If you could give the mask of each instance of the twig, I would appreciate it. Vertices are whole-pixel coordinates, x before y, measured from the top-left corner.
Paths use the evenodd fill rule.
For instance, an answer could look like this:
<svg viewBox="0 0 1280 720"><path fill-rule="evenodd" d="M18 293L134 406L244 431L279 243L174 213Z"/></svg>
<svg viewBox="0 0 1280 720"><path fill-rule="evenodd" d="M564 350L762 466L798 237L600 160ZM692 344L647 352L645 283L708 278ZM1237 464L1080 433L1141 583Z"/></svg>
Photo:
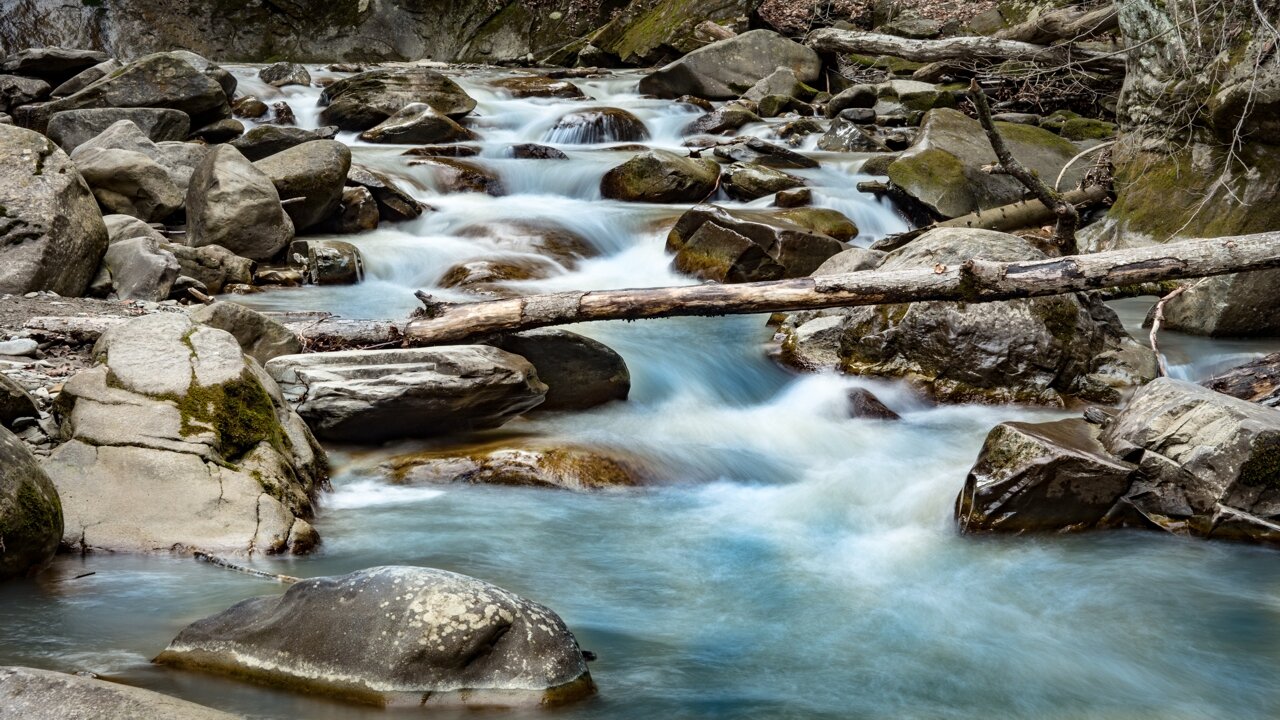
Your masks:
<svg viewBox="0 0 1280 720"><path fill-rule="evenodd" d="M225 559L202 550L193 550L192 554L194 558L223 568L255 576L274 580L281 583L290 584L298 582L300 578L292 576L272 573L247 567L233 563Z"/></svg>
<svg viewBox="0 0 1280 720"><path fill-rule="evenodd" d="M1009 150L994 123L986 96L975 78L970 84L969 95L995 154L1001 165L1039 199L1045 206L1053 209L1057 219L1054 237L1055 243L1063 255L1075 255L1077 251L1075 231L1079 223L1079 215L1074 206L1064 200L1060 194L1050 188L1016 159Z"/></svg>
<svg viewBox="0 0 1280 720"><path fill-rule="evenodd" d="M1117 142L1112 140L1088 148L1082 151L1068 161L1062 168L1055 181L1053 188L1054 192L1060 192L1060 184L1068 169L1078 160L1086 155L1099 149L1110 147Z"/></svg>
<svg viewBox="0 0 1280 720"><path fill-rule="evenodd" d="M1158 376L1163 377L1168 377L1168 368L1164 357L1159 347L1158 334L1164 319L1164 308L1166 303L1180 295L1189 289L1190 285L1181 285L1163 297L1155 304L1151 329L1149 335L1150 346L1155 354L1158 362Z"/></svg>

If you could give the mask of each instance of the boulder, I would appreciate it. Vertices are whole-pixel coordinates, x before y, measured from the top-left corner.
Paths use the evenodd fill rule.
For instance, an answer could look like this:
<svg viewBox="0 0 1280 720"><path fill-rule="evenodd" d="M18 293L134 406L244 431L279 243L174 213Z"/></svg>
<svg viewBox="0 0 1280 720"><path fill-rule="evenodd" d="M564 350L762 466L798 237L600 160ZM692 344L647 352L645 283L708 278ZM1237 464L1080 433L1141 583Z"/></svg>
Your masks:
<svg viewBox="0 0 1280 720"><path fill-rule="evenodd" d="M1273 353L1236 367L1203 382L1204 386L1227 395L1271 407L1280 407L1280 353Z"/></svg>
<svg viewBox="0 0 1280 720"><path fill-rule="evenodd" d="M817 161L783 147L753 137L749 137L724 145L719 145L714 150L714 156L733 162L754 163L767 167L789 169L815 168L820 165Z"/></svg>
<svg viewBox="0 0 1280 720"><path fill-rule="evenodd" d="M536 410L583 410L616 400L626 400L631 384L629 369L621 355L602 343L570 331L555 328L544 328L499 336L490 343L497 347L525 358L535 367L538 377L548 388L544 401Z"/></svg>
<svg viewBox="0 0 1280 720"><path fill-rule="evenodd" d="M295 240L291 245L289 253L291 262L298 266L306 281L318 285L354 284L363 280L364 270L363 259L359 251L353 244L343 241L327 239Z"/></svg>
<svg viewBox="0 0 1280 720"><path fill-rule="evenodd" d="M169 217L184 204L184 197L166 169L147 155L136 151L111 148L91 147L86 143L75 150L71 157L80 173L91 189L100 206L108 213L130 215L146 222L157 222Z"/></svg>
<svg viewBox="0 0 1280 720"><path fill-rule="evenodd" d="M815 83L821 71L821 60L812 49L769 30L754 30L700 48L648 75L640 81L639 92L664 98L675 98L686 94L711 99L726 99L735 98L781 67L791 69L801 83Z"/></svg>
<svg viewBox="0 0 1280 720"><path fill-rule="evenodd" d="M880 251L857 247L851 247L832 256L825 261L815 270L810 275L815 276L837 275L876 269L883 261L887 253Z"/></svg>
<svg viewBox="0 0 1280 720"><path fill-rule="evenodd" d="M48 97L52 88L46 83L38 79L11 75L0 74L0 112L10 112L20 106L30 104Z"/></svg>
<svg viewBox="0 0 1280 720"><path fill-rule="evenodd" d="M269 106L260 99L254 96L243 96L236 99L232 102L232 112L235 117L249 119L258 120L267 116L270 110Z"/></svg>
<svg viewBox="0 0 1280 720"><path fill-rule="evenodd" d="M920 302L798 314L783 327L783 361L801 369L836 369L849 374L906 378L937 399L949 402L1011 402L1060 405L1072 396L1103 402L1118 402L1119 391L1142 383L1155 375L1154 354L1126 334L1114 312L1092 295L1077 294L989 303ZM928 232L910 244L888 255L878 269L886 271L959 264L973 258L1001 261L1040 259L1045 255L1023 238L987 230L943 228Z"/></svg>
<svg viewBox="0 0 1280 720"><path fill-rule="evenodd" d="M755 113L740 104L730 103L702 115L697 118L684 128L683 134L688 135L706 134L723 135L733 134L737 130L750 123L762 122L761 118Z"/></svg>
<svg viewBox="0 0 1280 720"><path fill-rule="evenodd" d="M277 62L261 69L258 74L260 79L275 87L283 87L292 85L309 86L312 80L309 71L303 66L297 63Z"/></svg>
<svg viewBox="0 0 1280 720"><path fill-rule="evenodd" d="M198 127L230 115L229 97L215 72L205 72L217 66L208 65L203 69L192 66L194 54L175 51L144 56L69 96L37 106L26 106L32 112L19 119L35 130L44 130L50 118L60 111L93 108L168 108L184 112L191 118L192 125Z"/></svg>
<svg viewBox="0 0 1280 720"><path fill-rule="evenodd" d="M167 299L178 276L180 265L175 256L164 247L169 244L152 237L136 237L112 242L104 256L104 265L110 274L112 287L117 298L124 300L141 300L157 302Z"/></svg>
<svg viewBox="0 0 1280 720"><path fill-rule="evenodd" d="M1025 188L1013 176L988 173L982 168L997 161L979 122L951 109L937 109L927 112L914 144L889 166L888 174L894 184L942 217L951 218L1016 202L1026 193ZM1070 142L1046 130L1023 124L995 123L1013 155L1032 172L1046 179L1056 179L1063 167L1078 151ZM1076 163L1062 180L1062 187L1072 187L1079 181L1087 166Z"/></svg>
<svg viewBox="0 0 1280 720"><path fill-rule="evenodd" d="M493 296L512 297L521 294L504 283L549 278L563 272L564 268L549 260L525 256L490 260L484 259L461 262L450 267L438 282L441 287L458 288L465 291Z"/></svg>
<svg viewBox="0 0 1280 720"><path fill-rule="evenodd" d="M449 346L427 348L319 353L278 357L267 364L267 370L282 386L287 398L321 438L350 443L371 443L496 427L543 402L547 389L528 360L488 346Z"/></svg>
<svg viewBox="0 0 1280 720"><path fill-rule="evenodd" d="M209 295L221 294L225 286L234 284L245 285L252 284L256 262L247 258L241 257L218 245L195 247L172 243L162 246L177 258L180 268L180 275L192 278L205 286Z"/></svg>
<svg viewBox="0 0 1280 720"><path fill-rule="evenodd" d="M438 191L449 193L478 192L497 197L507 194L505 185L495 171L472 162L446 157L432 157L409 162L414 166L425 166L432 170Z"/></svg>
<svg viewBox="0 0 1280 720"><path fill-rule="evenodd" d="M1280 314L1274 311L1280 296L1280 270L1265 270L1207 278L1193 283L1189 289L1164 304L1164 328L1213 337L1280 336Z"/></svg>
<svg viewBox="0 0 1280 720"><path fill-rule="evenodd" d="M0 668L0 707L5 708L5 716L30 720L66 720L70 718L128 718L136 720L243 720L243 718L155 692L78 674L68 674L39 669L9 666Z"/></svg>
<svg viewBox="0 0 1280 720"><path fill-rule="evenodd" d="M565 80L560 80L537 75L505 78L494 81L491 85L499 89L514 98L528 98L532 97L574 99L583 99L587 96L574 84Z"/></svg>
<svg viewBox="0 0 1280 720"><path fill-rule="evenodd" d="M281 324L261 314L235 302L216 302L210 305L202 305L191 313L192 320L203 325L226 331L236 339L244 353L263 365L275 357L301 353L302 345L297 336Z"/></svg>
<svg viewBox="0 0 1280 720"><path fill-rule="evenodd" d="M649 139L649 133L643 121L630 112L617 108L606 107L575 111L562 116L551 129L544 134L542 141L563 144L592 144L616 142L639 142Z"/></svg>
<svg viewBox="0 0 1280 720"><path fill-rule="evenodd" d="M699 202L705 199L715 190L719 174L719 165L708 159L685 157L663 150L649 150L638 155L607 172L601 180L601 192L605 198L636 202L677 203Z"/></svg>
<svg viewBox="0 0 1280 720"><path fill-rule="evenodd" d="M878 95L875 88L871 85L859 84L847 88L834 95L826 104L825 113L827 117L834 118L847 109L853 108L866 109L874 108L878 100Z"/></svg>
<svg viewBox="0 0 1280 720"><path fill-rule="evenodd" d="M1103 519L1129 488L1135 465L1110 456L1099 440L1099 428L1078 417L1046 423L1007 422L999 425L990 432L957 500L955 514L960 531L965 533L1059 531L1092 528Z"/></svg>
<svg viewBox="0 0 1280 720"><path fill-rule="evenodd" d="M730 198L746 202L805 185L805 180L781 171L753 163L736 163L725 168L722 173L721 187Z"/></svg>
<svg viewBox="0 0 1280 720"><path fill-rule="evenodd" d="M161 242L167 242L165 236L151 225L133 216L117 214L103 216L104 223L108 230L109 240L111 244L126 240L137 238L149 238Z"/></svg>
<svg viewBox="0 0 1280 720"><path fill-rule="evenodd" d="M836 210L828 208L806 207L784 208L766 211L768 217L787 222L843 242L853 240L859 233L859 229L848 217Z"/></svg>
<svg viewBox="0 0 1280 720"><path fill-rule="evenodd" d="M377 125L360 134L360 139L368 142L409 144L422 143L448 143L474 139L475 134L463 127L447 116L424 103L410 103Z"/></svg>
<svg viewBox="0 0 1280 720"><path fill-rule="evenodd" d="M346 179L351 166L351 152L345 144L331 140L318 140L293 147L258 161L253 165L269 178L282 202L288 202L285 209L296 231L302 232L329 218L339 210Z"/></svg>
<svg viewBox="0 0 1280 720"><path fill-rule="evenodd" d="M423 103L457 121L474 110L476 102L451 80L438 72L422 67L380 69L364 72L338 81L326 87L319 98L322 107L320 121L348 131L364 131L384 121L411 103Z"/></svg>
<svg viewBox="0 0 1280 720"><path fill-rule="evenodd" d="M210 148L204 144L193 142L163 141L156 144L156 154L152 157L169 172L170 177L185 197L190 185L190 181L195 169L204 159L209 152Z"/></svg>
<svg viewBox="0 0 1280 720"><path fill-rule="evenodd" d="M41 79L52 84L58 84L93 66L108 60L108 56L104 52L54 47L40 47L22 50L0 60L0 73L19 75Z"/></svg>
<svg viewBox="0 0 1280 720"><path fill-rule="evenodd" d="M34 132L8 125L0 125L0 294L23 294L46 289L68 297L77 297L83 294L96 273L108 243L108 235L94 196L68 156L48 139Z"/></svg>
<svg viewBox="0 0 1280 720"><path fill-rule="evenodd" d="M778 192L774 200L773 205L775 207L791 209L810 206L813 201L812 191L807 186L795 189L782 191Z"/></svg>
<svg viewBox="0 0 1280 720"><path fill-rule="evenodd" d="M292 585L285 593L249 599L184 628L155 661L161 664L232 675L264 683L384 706L418 708L424 705L475 703L482 706L559 703L592 694L595 689L579 646L562 620L550 610L483 581L446 571L415 567L375 567L343 576L306 579Z"/></svg>
<svg viewBox="0 0 1280 720"><path fill-rule="evenodd" d="M279 194L270 178L230 145L219 145L209 152L193 174L187 194L188 242L192 247L219 245L241 256L256 260L265 260L276 256L294 235L294 224L281 205Z"/></svg>
<svg viewBox="0 0 1280 720"><path fill-rule="evenodd" d="M111 58L82 71L54 88L51 94L55 99L71 95L81 90L111 73L123 67L117 59Z"/></svg>
<svg viewBox="0 0 1280 720"><path fill-rule="evenodd" d="M47 129L47 136L65 150L71 152L81 145L122 121L129 121L146 137L153 142L185 140L190 131L190 119L186 113L176 110L160 108L97 108L93 109L60 111L51 117Z"/></svg>
<svg viewBox="0 0 1280 720"><path fill-rule="evenodd" d="M361 165L353 163L346 181L347 186L362 187L369 191L377 204L381 219L391 222L397 222L415 219L423 214L424 206L401 188L387 176Z"/></svg>
<svg viewBox="0 0 1280 720"><path fill-rule="evenodd" d="M25 388L5 375L0 374L0 426L12 428L15 421L21 418L37 418L41 415L34 400L27 392Z"/></svg>
<svg viewBox="0 0 1280 720"><path fill-rule="evenodd" d="M829 236L811 230L779 216L778 211L728 210L712 205L698 205L682 215L668 235L666 249L676 254L675 267L682 272L722 282L745 282L742 276L760 280L807 276L829 258L845 249L843 243ZM693 239L705 226L707 230L696 244ZM757 248L759 253L742 243L744 239Z"/></svg>
<svg viewBox="0 0 1280 720"><path fill-rule="evenodd" d="M551 488L578 491L589 491L643 485L643 478L636 464L612 453L581 447L552 446L541 443L511 447L496 443L481 447L419 452L395 457L380 467L394 482L413 485L432 484L476 484Z"/></svg>
<svg viewBox="0 0 1280 720"><path fill-rule="evenodd" d="M899 420L900 416L885 405L874 393L864 388L851 388L846 395L847 401L846 407L849 418L858 419Z"/></svg>
<svg viewBox="0 0 1280 720"><path fill-rule="evenodd" d="M285 150L316 140L331 140L336 134L337 129L332 127L315 130L309 130L293 127L284 127L277 125L259 125L229 143L251 161L258 161Z"/></svg>
<svg viewBox="0 0 1280 720"><path fill-rule="evenodd" d="M379 208L371 192L366 187L343 187L340 210L320 226L320 231L337 234L353 234L375 230L378 226L380 217Z"/></svg>
<svg viewBox="0 0 1280 720"><path fill-rule="evenodd" d="M217 144L231 141L241 136L245 130L244 124L233 118L224 118L198 128L191 133L190 139L208 144Z"/></svg>
<svg viewBox="0 0 1280 720"><path fill-rule="evenodd" d="M781 96L803 100L812 98L817 91L798 78L795 71L788 67L779 67L773 72L758 81L742 95L743 98L757 103L771 96Z"/></svg>
<svg viewBox="0 0 1280 720"><path fill-rule="evenodd" d="M829 152L886 152L890 149L878 138L874 130L856 119L849 119L843 114L833 120L827 130L817 142L817 149ZM851 113L857 109L844 112Z"/></svg>
<svg viewBox="0 0 1280 720"><path fill-rule="evenodd" d="M32 574L51 560L56 551L63 532L63 514L58 494L52 482L25 444L9 431L0 426L0 542L0 580ZM0 393L4 393L4 386L0 384Z"/></svg>
<svg viewBox="0 0 1280 720"><path fill-rule="evenodd" d="M309 522L314 496L327 485L327 461L301 418L284 403L278 388L256 362L246 357L232 334L196 324L183 313L161 313L135 318L104 333L94 351L101 364L75 374L66 384L55 406L66 441L43 464L61 495L66 523L64 542L78 548L136 552L165 551L177 544L217 552L308 552L319 540Z"/></svg>
<svg viewBox="0 0 1280 720"><path fill-rule="evenodd" d="M513 159L560 160L568 160L569 156L556 148L540 144L524 143L510 146L508 153Z"/></svg>

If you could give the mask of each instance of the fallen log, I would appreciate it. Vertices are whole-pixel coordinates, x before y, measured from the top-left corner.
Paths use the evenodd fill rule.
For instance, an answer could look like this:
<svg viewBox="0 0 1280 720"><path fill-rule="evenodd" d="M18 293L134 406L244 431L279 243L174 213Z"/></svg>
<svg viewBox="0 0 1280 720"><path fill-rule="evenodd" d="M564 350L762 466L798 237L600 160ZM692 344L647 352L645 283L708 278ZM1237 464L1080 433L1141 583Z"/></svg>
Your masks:
<svg viewBox="0 0 1280 720"><path fill-rule="evenodd" d="M872 249L890 251L900 248L927 232L936 228L955 227L993 230L1006 232L1040 226L1056 219L1055 210L1046 206L1040 199L1034 198L988 210L984 210L886 237L872 244ZM1095 185L1087 188L1069 191L1062 194L1063 199L1079 209L1101 204L1109 197L1109 192L1102 186Z"/></svg>
<svg viewBox="0 0 1280 720"><path fill-rule="evenodd" d="M916 40L877 33L826 28L809 33L805 43L819 52L838 52L871 55L888 55L915 62L925 63L952 60L999 62L1009 60L1031 62L1046 65L1085 65L1118 73L1124 73L1125 61L1123 53L1107 53L1083 49L1070 44L1063 44L1050 46L991 37L960 37L936 40Z"/></svg>
<svg viewBox="0 0 1280 720"><path fill-rule="evenodd" d="M1044 13L1033 19L993 33L991 37L1042 45L1048 45L1059 41L1084 40L1100 36L1118 30L1118 8L1112 3L1092 10L1076 7L1067 7Z"/></svg>
<svg viewBox="0 0 1280 720"><path fill-rule="evenodd" d="M590 321L761 313L926 301L988 302L1034 296L1052 295L1111 287L1280 267L1280 235L1280 231L1234 237L1191 240L1177 243L1034 261L1004 263L974 259L960 265L893 271L872 271L764 282L596 291L573 291L463 304L435 302L422 294L427 316L411 320L405 330L405 344L445 344L493 334Z"/></svg>

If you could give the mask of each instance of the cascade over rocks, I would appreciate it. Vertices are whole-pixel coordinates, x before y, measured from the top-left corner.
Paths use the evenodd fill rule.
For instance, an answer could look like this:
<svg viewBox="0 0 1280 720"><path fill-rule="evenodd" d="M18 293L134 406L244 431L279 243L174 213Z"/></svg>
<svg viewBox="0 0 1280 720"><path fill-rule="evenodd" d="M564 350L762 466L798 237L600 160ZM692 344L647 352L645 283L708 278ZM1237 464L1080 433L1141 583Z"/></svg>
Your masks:
<svg viewBox="0 0 1280 720"><path fill-rule="evenodd" d="M479 705L552 704L588 696L596 691L578 644L562 620L550 610L478 579L430 568L390 566L367 569L343 576L312 578L293 584L284 594L247 599L220 613L187 626L156 659L157 663L237 676L270 685L297 688L390 707L475 703Z"/></svg>
<svg viewBox="0 0 1280 720"><path fill-rule="evenodd" d="M332 352L277 357L266 364L267 372L280 383L286 397L320 438L344 442L369 443L496 427L543 402L548 387L539 380L533 366L525 359L496 348L484 346L443 346L427 348Z"/></svg>
<svg viewBox="0 0 1280 720"><path fill-rule="evenodd" d="M542 139L548 142L567 144L590 144L616 142L639 142L649 139L649 133L644 123L632 113L622 109L605 107L576 111L563 115Z"/></svg>
<svg viewBox="0 0 1280 720"><path fill-rule="evenodd" d="M663 98L675 98L686 94L714 100L735 98L752 88L759 81L771 75L779 68L789 68L801 83L815 83L820 73L822 65L817 53L810 48L768 30L753 30L734 37L716 42L696 50L643 78L639 86L640 92Z"/></svg>
<svg viewBox="0 0 1280 720"><path fill-rule="evenodd" d="M1128 526L1157 528L1180 534L1222 539L1280 543L1280 411L1224 395L1191 383L1161 377L1138 390L1120 413L1099 428L1077 419L1041 424L1007 423L992 430L957 502L957 519L964 532L1052 531Z"/></svg>
<svg viewBox="0 0 1280 720"><path fill-rule="evenodd" d="M850 374L907 378L936 398L945 402L1028 403L1061 406L1071 395L1104 402L1117 402L1120 390L1145 382L1156 374L1154 354L1127 335L1114 312L1090 294L1077 294L989 303L924 302L864 307L796 314L783 328L782 358L785 363L805 370L833 369ZM1002 261L1041 259L1046 256L1024 239L1008 234L976 229L940 228L929 232L883 259L879 271L957 265L971 258Z"/></svg>
<svg viewBox="0 0 1280 720"><path fill-rule="evenodd" d="M63 516L58 494L52 482L25 444L5 428L0 427L0 580L31 574L52 559L63 533ZM7 392L4 384L0 382L0 394Z"/></svg>
<svg viewBox="0 0 1280 720"><path fill-rule="evenodd" d="M304 423L284 402L277 386L227 332L195 324L182 312L142 316L107 330L94 349L101 364L80 372L67 382L55 408L66 440L43 464L61 495L66 522L64 543L78 548L138 552L161 551L180 545L218 552L308 552L320 539L309 523L314 496L327 485L327 460Z"/></svg>
<svg viewBox="0 0 1280 720"><path fill-rule="evenodd" d="M5 708L7 716L29 720L66 720L70 718L129 718L136 720L242 720L241 716L229 714L152 691L77 674L69 674L25 667L0 667L0 706Z"/></svg>
<svg viewBox="0 0 1280 720"><path fill-rule="evenodd" d="M280 196L271 179L230 145L219 145L210 151L195 170L187 193L188 241L192 247L219 245L241 256L256 260L267 260L277 255L294 235L294 224L281 205Z"/></svg>
<svg viewBox="0 0 1280 720"><path fill-rule="evenodd" d="M451 119L458 120L470 113L476 107L476 101L469 96L453 81L436 71L421 67L408 67L367 71L331 84L321 94L320 102L323 108L320 114L321 122L338 126L341 130L356 131L367 130L383 122L412 103L424 103Z"/></svg>
<svg viewBox="0 0 1280 720"><path fill-rule="evenodd" d="M256 162L254 166L269 178L277 192L281 202L300 198L302 202L291 202L284 208L297 232L303 232L329 218L339 210L346 179L351 166L351 151L345 144L331 140L316 140L287 149Z"/></svg>
<svg viewBox="0 0 1280 720"><path fill-rule="evenodd" d="M34 132L8 125L0 125L0 294L22 294L34 291L49 290L65 296L81 296L95 275L108 243L108 234L94 196L68 156L48 139Z"/></svg>
<svg viewBox="0 0 1280 720"><path fill-rule="evenodd" d="M699 202L707 198L716 188L720 171L719 166L710 159L685 157L663 150L650 150L639 154L607 172L601 180L601 193L607 198L636 202L669 203Z"/></svg>

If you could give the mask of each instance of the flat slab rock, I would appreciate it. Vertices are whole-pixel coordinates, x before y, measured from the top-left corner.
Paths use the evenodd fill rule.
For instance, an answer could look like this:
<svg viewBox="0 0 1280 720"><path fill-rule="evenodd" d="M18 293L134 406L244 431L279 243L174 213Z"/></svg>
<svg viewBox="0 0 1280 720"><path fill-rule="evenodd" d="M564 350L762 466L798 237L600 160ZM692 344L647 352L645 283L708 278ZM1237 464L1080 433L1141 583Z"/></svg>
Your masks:
<svg viewBox="0 0 1280 720"><path fill-rule="evenodd" d="M2 667L0 671L0 719L45 720L67 720L71 718L127 718L131 720L239 720L241 716L226 713L155 692L88 677L23 667Z"/></svg>
<svg viewBox="0 0 1280 720"><path fill-rule="evenodd" d="M154 661L161 664L232 675L266 684L331 695L376 705L419 707L426 704L520 705L561 703L596 692L578 643L560 618L551 610L483 581L447 571L417 567L387 566L363 570L345 576L313 578L296 583L284 594L250 599L186 627Z"/></svg>

